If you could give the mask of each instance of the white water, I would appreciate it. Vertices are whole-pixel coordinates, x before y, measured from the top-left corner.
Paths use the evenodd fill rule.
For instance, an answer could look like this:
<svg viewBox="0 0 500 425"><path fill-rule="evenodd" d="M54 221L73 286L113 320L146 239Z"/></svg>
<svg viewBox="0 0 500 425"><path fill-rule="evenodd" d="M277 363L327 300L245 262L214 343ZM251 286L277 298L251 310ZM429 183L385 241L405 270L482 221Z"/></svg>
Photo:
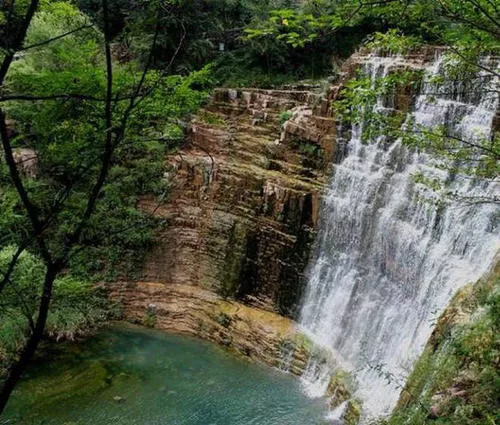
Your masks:
<svg viewBox="0 0 500 425"><path fill-rule="evenodd" d="M422 199L431 199L436 196L425 186L415 183L414 173L421 172L428 176L444 179L448 177L445 172L434 167L427 155L410 151L398 141L388 145L381 139L361 143L360 126L353 129L347 156L337 165L324 198L320 228L315 255L310 264L309 279L300 315L300 326L317 344L329 348L345 367L355 372L358 384L356 396L362 399L365 418L389 414L394 406L410 369L430 336L435 322L458 289L476 280L487 271L500 247L498 224L498 207L490 203L468 204L453 202L442 208ZM498 104L498 96L490 92L479 96L466 94L466 88L449 83L439 84L428 82L422 90L434 95L422 94L417 97L412 115L414 121L431 129L437 125L447 125L454 134L469 140L490 135L493 120ZM478 183L462 177L448 182L450 190L465 196L500 195L498 182ZM325 368L312 360L303 378L311 395L325 392ZM373 56L366 60L365 72L373 78L385 75L402 58ZM428 78L442 73L442 59L438 58L424 70ZM389 101L380 99L377 108L390 107Z"/></svg>
<svg viewBox="0 0 500 425"><path fill-rule="evenodd" d="M348 407L348 401L345 401L335 408L327 415L327 419L331 420L332 421L341 421L343 418L345 414Z"/></svg>

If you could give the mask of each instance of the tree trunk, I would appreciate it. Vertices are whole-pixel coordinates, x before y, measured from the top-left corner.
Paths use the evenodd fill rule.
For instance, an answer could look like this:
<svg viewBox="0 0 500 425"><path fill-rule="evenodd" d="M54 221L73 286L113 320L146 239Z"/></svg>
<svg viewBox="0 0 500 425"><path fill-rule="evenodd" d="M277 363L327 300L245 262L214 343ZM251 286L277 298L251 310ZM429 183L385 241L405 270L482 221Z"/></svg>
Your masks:
<svg viewBox="0 0 500 425"><path fill-rule="evenodd" d="M13 364L8 373L8 375L0 391L0 415L4 410L12 392L34 354L43 336L48 314L49 307L52 295L53 285L60 268L52 263L47 269L44 280L43 291L35 327L21 353L18 360Z"/></svg>

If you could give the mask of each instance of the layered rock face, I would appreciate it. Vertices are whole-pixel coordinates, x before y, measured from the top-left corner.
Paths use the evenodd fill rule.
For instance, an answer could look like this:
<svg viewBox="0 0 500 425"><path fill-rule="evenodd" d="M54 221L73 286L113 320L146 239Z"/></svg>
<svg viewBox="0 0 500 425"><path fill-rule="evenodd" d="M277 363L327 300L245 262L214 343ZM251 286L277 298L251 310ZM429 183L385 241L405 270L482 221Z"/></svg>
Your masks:
<svg viewBox="0 0 500 425"><path fill-rule="evenodd" d="M226 297L236 298L247 304L293 317L300 296L311 244L315 233L321 194L335 149L334 142L335 124L328 114L328 101L319 94L302 90L242 90L220 89L214 93L212 101L192 122L186 146L168 159L168 177L172 184L167 202L157 209L153 201L143 200L143 207L168 220L168 227L157 237L157 243L145 266L144 280L167 284L195 285Z"/></svg>
<svg viewBox="0 0 500 425"><path fill-rule="evenodd" d="M142 199L142 207L157 216L167 219L168 227L157 235L156 244L144 267L143 281L114 287L111 298L121 301L127 318L140 322L147 321L151 312L149 306L154 305L154 327L195 335L226 346L238 352L274 365L282 361L283 357L304 359L304 349L292 342L292 323L285 333L280 317L273 313L294 317L304 284L304 274L317 226L322 192L331 172L331 164L343 158L345 146L337 145L337 130L330 104L337 96L343 83L351 78L369 53L361 51L346 62L337 85L330 87L327 94L316 88L303 87L284 90L222 89L216 90L211 101L192 122L185 146L177 153L168 158L166 176L171 183L168 200L159 206L154 199ZM225 303L223 310L231 310L230 326L222 326L216 318L221 316L221 303ZM300 375L305 365L301 360L293 360L290 369ZM430 53L409 60L413 67L421 67ZM400 93L397 99L400 104L409 103L410 93ZM244 310L246 319L240 319Z"/></svg>
<svg viewBox="0 0 500 425"><path fill-rule="evenodd" d="M211 341L236 353L298 375L302 374L310 354L311 343L303 336L295 332L294 321L274 313L254 308L232 301L226 301L212 292L193 285L169 284L146 282L129 283L112 284L110 296L116 300L120 300L124 315L131 321L171 332L187 334Z"/></svg>
<svg viewBox="0 0 500 425"><path fill-rule="evenodd" d="M168 226L157 235L156 245L146 261L142 282L116 283L110 286L110 297L121 304L126 319L161 329L193 335L222 345L235 352L300 375L306 367L310 346L307 338L295 333L295 323L285 316L293 317L304 283L304 274L316 228L322 191L335 151L335 122L329 115L329 100L320 94L302 89L298 90L216 90L211 102L193 119L185 147L167 159L166 177L171 183L168 200L159 206L155 200L142 199L142 208L167 220Z"/></svg>

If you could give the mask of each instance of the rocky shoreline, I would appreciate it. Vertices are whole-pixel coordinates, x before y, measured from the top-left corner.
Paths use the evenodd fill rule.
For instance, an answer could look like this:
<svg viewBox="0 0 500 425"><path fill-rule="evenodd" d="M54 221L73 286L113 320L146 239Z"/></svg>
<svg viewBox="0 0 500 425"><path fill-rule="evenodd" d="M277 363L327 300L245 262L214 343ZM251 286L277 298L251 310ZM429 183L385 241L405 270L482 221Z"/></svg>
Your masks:
<svg viewBox="0 0 500 425"><path fill-rule="evenodd" d="M110 299L122 306L124 318L129 321L162 330L199 337L225 347L229 350L249 358L287 371L298 376L302 374L306 366L311 347L309 340L298 332L292 320L271 312L241 304L237 302L226 300L210 291L191 285L152 283L154 282L138 282L134 283L115 283L110 286Z"/></svg>

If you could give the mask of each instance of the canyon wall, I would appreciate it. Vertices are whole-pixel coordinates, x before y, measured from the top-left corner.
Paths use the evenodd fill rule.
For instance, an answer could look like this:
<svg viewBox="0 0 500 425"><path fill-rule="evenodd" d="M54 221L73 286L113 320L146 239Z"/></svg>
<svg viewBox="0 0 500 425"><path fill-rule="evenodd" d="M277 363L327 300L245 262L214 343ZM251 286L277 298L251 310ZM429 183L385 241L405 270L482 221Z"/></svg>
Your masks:
<svg viewBox="0 0 500 425"><path fill-rule="evenodd" d="M157 234L156 243L145 264L141 281L113 285L112 298L122 303L126 317L137 322L146 323L154 309L154 327L195 335L224 345L238 352L274 365L280 362L284 356L302 358L305 351L291 343L292 328L284 332L280 316L296 317L297 307L305 285L307 265L318 226L320 206L324 189L330 179L333 164L341 161L347 153L348 134L338 134L330 103L336 98L343 83L353 77L356 71L364 62L369 52L361 50L346 62L336 83L326 88L304 86L281 90L241 89L217 89L204 109L192 120L185 146L166 160L166 177L171 184L168 199L159 204L153 199L142 199L141 206L152 214L167 220L167 227ZM247 320L246 332L241 332L240 315L234 313L230 319L232 326L224 327L213 318L219 316L222 301L237 311L244 309L267 318L267 326L260 320ZM419 68L434 54L430 49L406 59L407 66ZM395 103L407 108L411 98L411 91L398 93ZM300 375L306 365L297 360L291 371ZM288 347L289 354L284 354L282 347ZM403 66L404 58L394 66Z"/></svg>
<svg viewBox="0 0 500 425"><path fill-rule="evenodd" d="M294 317L305 281L305 270L316 231L322 192L329 175L335 152L335 121L330 117L329 99L316 88L300 88L288 90L216 89L208 105L192 120L185 145L166 159L166 177L170 183L168 200L159 204L153 199L141 199L142 208L167 221L166 228L158 232L154 247L145 264L141 281L110 284L110 297L121 305L125 319L160 329L197 336L221 345L234 352L285 370L300 376L306 367L311 343L295 331L295 322L283 316Z"/></svg>
<svg viewBox="0 0 500 425"><path fill-rule="evenodd" d="M336 335L346 353L362 354L368 340L377 354L382 346L390 354L400 348L396 361L413 359L420 349L404 352L405 346L424 344L432 330L429 324L417 340L411 330L413 323L431 323L426 316L438 297L415 296L415 265L411 263L421 234L429 233L428 242L454 239L438 229L447 221L467 224L455 212L439 212L432 203L419 202L428 189L412 180L412 174L428 159L416 153L413 156L399 141L361 141L359 129L340 126L335 121L331 101L337 98L345 81L351 79L359 69L373 78L412 68L422 74L440 73L440 48L424 48L408 56L376 54L362 49L345 63L336 84L322 92L317 88L287 90L216 89L212 99L191 123L185 146L167 159L166 178L171 182L168 200L158 205L154 199L142 199L142 208L157 216L167 219L168 226L158 234L155 246L144 267L143 280L114 286L112 298L121 301L126 318L176 332L188 333L220 344L251 358L260 360L301 376L306 386L324 388L334 412L356 412L355 419L359 417L358 401L350 395L355 389L337 381L344 367L333 370L323 356L315 356L315 347L308 338L297 335L293 321L298 315L298 303L302 299L301 326L313 340L329 341ZM426 125L446 115L449 105L459 104L460 119L474 114L475 109L488 111L493 131L498 127L498 111L480 108L475 100L468 103L447 96L461 96L447 87L442 99L425 95L421 80L380 100L380 107L415 115ZM364 389L353 394L362 399L365 406L371 406L370 416L389 414L399 395L400 386L390 392L380 372L360 365L356 373L357 387ZM441 280L436 278L441 310L455 291L467 283L458 278L447 278L460 272L460 261L449 265L450 272ZM375 270L374 278L352 279L346 283L341 280L352 276L354 262L359 262L362 277L366 270ZM457 243L450 243L450 258L463 257L474 241L464 242L465 249L455 253ZM422 249L432 262L448 264L428 250ZM475 221L480 229L489 212L468 215L484 217ZM467 237L467 231L455 224L447 227ZM317 230L323 229L315 244L316 254L310 255ZM385 334L379 340L371 327L384 330ZM342 267L332 274L328 269L340 261ZM391 338L401 335L412 340L402 343ZM393 332L406 322L409 331ZM337 348L330 343L320 343L321 347ZM409 223L419 231L408 232ZM345 251L330 249L338 244ZM306 274L310 281L305 295ZM412 318L423 312L422 320ZM311 256L310 271L305 271ZM345 310L345 319L337 318ZM364 301L363 309L355 304ZM377 281L394 285L377 285ZM381 313L384 305L389 314Z"/></svg>
<svg viewBox="0 0 500 425"><path fill-rule="evenodd" d="M335 150L335 123L328 115L328 100L313 91L297 90L218 89L210 102L191 123L186 145L177 153L168 158L167 177L171 183L168 201L157 208L153 200L143 200L143 207L168 221L166 229L157 236L156 244L145 265L144 281L168 284L194 285L226 297L235 298L247 304L292 317L302 291L305 269L316 228L321 195Z"/></svg>

